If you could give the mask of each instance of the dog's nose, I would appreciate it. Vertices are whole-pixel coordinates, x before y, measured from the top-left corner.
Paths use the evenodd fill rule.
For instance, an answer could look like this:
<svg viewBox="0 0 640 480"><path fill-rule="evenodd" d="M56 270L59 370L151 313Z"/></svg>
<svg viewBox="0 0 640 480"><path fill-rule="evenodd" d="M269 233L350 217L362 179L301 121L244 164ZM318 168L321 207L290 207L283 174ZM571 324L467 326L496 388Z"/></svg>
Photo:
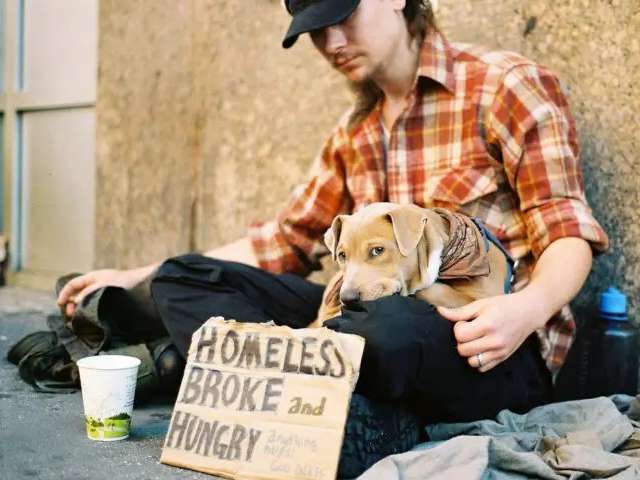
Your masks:
<svg viewBox="0 0 640 480"><path fill-rule="evenodd" d="M348 305L356 303L360 300L360 294L359 290L355 289L348 289L340 292L340 300L344 305Z"/></svg>

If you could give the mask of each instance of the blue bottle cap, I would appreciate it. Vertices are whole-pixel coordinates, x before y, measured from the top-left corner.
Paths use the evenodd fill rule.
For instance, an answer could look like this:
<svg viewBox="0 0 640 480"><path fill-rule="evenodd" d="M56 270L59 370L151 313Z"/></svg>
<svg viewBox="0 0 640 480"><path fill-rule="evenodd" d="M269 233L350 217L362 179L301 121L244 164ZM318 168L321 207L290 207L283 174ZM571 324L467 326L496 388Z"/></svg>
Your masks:
<svg viewBox="0 0 640 480"><path fill-rule="evenodd" d="M627 314L626 296L614 287L612 286L604 292L600 294L599 310L604 317L610 319L623 320L627 320Z"/></svg>

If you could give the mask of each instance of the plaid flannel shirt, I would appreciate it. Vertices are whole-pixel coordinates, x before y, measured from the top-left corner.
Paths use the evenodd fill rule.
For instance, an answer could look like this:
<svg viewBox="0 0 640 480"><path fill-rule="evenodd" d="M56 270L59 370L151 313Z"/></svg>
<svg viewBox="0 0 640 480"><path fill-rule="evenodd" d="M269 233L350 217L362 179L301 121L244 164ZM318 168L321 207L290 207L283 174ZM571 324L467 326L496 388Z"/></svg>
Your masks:
<svg viewBox="0 0 640 480"><path fill-rule="evenodd" d="M406 110L398 118L389 133L387 150L384 143L380 103L362 121L348 127L349 113L345 114L324 145L316 159L308 182L296 188L274 221L251 225L249 235L261 267L272 272L306 272L319 267L319 257L327 252L321 238L336 214L352 212L369 203L381 201L416 204L425 208L440 207L481 218L514 258L520 261L513 289L518 290L525 286L536 260L550 243L562 237L579 237L588 241L596 252L605 251L608 245L607 235L594 218L586 201L578 158L578 146L573 118L557 78L547 69L515 53L488 51L475 46L450 43L439 33L433 32L426 38L421 51L419 68ZM575 335L575 321L568 306L557 313L538 334L543 357L552 373L562 365Z"/></svg>

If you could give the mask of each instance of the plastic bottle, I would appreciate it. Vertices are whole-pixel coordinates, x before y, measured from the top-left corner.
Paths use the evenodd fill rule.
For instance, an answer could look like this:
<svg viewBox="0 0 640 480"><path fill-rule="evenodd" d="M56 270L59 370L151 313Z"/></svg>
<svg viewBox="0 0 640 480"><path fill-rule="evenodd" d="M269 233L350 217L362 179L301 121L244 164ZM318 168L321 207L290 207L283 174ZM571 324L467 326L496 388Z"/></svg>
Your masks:
<svg viewBox="0 0 640 480"><path fill-rule="evenodd" d="M639 330L629 320L627 313L627 307L626 296L614 287L610 287L606 292L601 293L599 301L599 318L593 327L590 344L588 382L588 396L593 397L602 395L606 396L618 393L625 393L631 395L637 395L638 389Z"/></svg>

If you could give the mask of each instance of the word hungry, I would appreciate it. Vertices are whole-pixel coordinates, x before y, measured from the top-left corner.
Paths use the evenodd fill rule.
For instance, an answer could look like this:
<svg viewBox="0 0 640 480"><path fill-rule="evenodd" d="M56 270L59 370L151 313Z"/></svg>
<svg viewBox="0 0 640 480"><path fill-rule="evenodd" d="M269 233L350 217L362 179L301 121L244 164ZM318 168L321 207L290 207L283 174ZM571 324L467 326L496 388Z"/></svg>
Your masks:
<svg viewBox="0 0 640 480"><path fill-rule="evenodd" d="M209 421L192 414L176 411L167 436L166 446L205 456L212 456L221 459L250 461L256 444L262 432L258 430L237 424L231 425L222 423L218 421Z"/></svg>

